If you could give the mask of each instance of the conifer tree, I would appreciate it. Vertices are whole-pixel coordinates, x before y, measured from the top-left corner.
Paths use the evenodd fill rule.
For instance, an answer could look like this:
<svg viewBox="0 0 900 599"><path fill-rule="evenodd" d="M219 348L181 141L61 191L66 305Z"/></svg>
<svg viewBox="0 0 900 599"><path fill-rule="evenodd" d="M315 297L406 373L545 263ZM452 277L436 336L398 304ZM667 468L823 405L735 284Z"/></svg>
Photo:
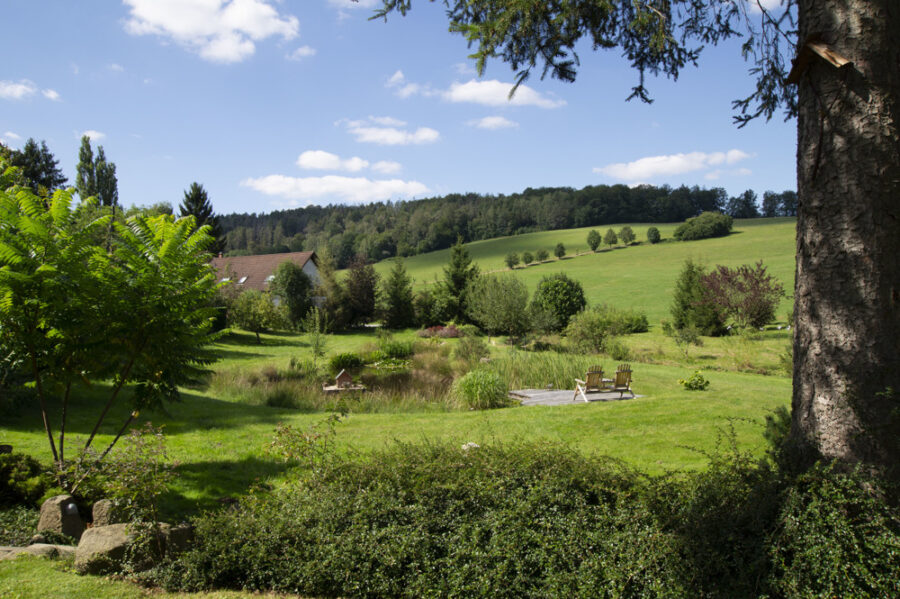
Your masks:
<svg viewBox="0 0 900 599"><path fill-rule="evenodd" d="M363 325L371 321L375 315L376 304L377 300L378 276L371 264L367 264L362 256L357 256L351 264L345 281L346 299L349 315L349 325Z"/></svg>
<svg viewBox="0 0 900 599"><path fill-rule="evenodd" d="M11 151L9 156L10 164L20 168L26 183L36 195L45 196L51 195L53 191L62 187L68 181L58 166L58 162L48 148L45 141L41 142L40 147L33 138L29 138L26 142L21 151Z"/></svg>
<svg viewBox="0 0 900 599"><path fill-rule="evenodd" d="M467 287L480 275L477 265L473 264L468 252L464 246L462 236L457 236L457 242L451 248L449 264L443 269L444 275L443 287L455 305L448 306L448 312L456 322L468 322L467 310L468 306L467 297Z"/></svg>
<svg viewBox="0 0 900 599"><path fill-rule="evenodd" d="M384 326L390 329L398 329L413 326L415 319L412 285L411 280L407 273L402 258L395 259L394 265L384 283Z"/></svg>
<svg viewBox="0 0 900 599"><path fill-rule="evenodd" d="M116 172L116 165L111 162L107 162L103 146L99 146L96 158L94 164L94 173L96 184L96 194L99 201L102 206L118 206L118 201L117 181Z"/></svg>
<svg viewBox="0 0 900 599"><path fill-rule="evenodd" d="M194 181L184 193L184 198L179 208L181 217L191 215L195 217L198 226L209 225L211 229L210 233L216 240L210 250L215 253L221 252L224 248L224 239L218 217L214 212L206 191L201 184Z"/></svg>

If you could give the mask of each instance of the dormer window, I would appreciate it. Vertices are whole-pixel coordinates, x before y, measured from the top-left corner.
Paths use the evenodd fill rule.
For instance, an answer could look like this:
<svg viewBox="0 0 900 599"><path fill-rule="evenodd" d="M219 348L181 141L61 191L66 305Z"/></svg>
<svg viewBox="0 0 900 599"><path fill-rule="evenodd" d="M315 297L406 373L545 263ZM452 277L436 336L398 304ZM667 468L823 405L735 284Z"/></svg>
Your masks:
<svg viewBox="0 0 900 599"><path fill-rule="evenodd" d="M243 285L247 279L249 277L245 276L243 277L241 277L238 282L239 285Z"/></svg>

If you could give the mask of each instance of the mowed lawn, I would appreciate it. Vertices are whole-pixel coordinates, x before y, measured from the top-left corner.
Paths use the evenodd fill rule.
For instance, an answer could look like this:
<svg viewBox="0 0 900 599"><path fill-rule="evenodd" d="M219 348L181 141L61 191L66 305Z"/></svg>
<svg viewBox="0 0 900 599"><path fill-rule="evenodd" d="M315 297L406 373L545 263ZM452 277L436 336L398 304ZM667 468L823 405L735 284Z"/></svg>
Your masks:
<svg viewBox="0 0 900 599"><path fill-rule="evenodd" d="M723 432L733 428L741 447L760 455L765 450L761 426L765 415L780 406L789 406L791 382L788 377L720 371L703 371L712 384L706 392L687 392L676 381L692 374L694 367L635 363L634 388L641 398L603 403L574 402L560 407L517 407L485 411L440 410L411 413L352 413L336 427L337 450L364 458L368 452L399 442L464 443L561 442L586 453L610 455L651 474L670 470L703 468L708 461L702 452L712 450ZM170 459L177 461L177 478L166 501L169 513L182 514L218 505L219 500L244 494L252 484L276 483L288 475L289 467L267 451L278 422L305 428L321 423L328 415L251 405L226 397L217 397L209 389L187 389L182 402L167 406L166 413L142 413L139 420L165 426ZM256 345L249 334L221 346L227 357L216 369L246 368L256 370L268 365L284 365L292 356L305 357L309 351L302 337L293 335L263 335L263 345ZM49 452L37 405L24 405L17 415L7 415L0 426L0 440L49 463ZM80 393L71 404L67 441L70 452L84 440L102 403L104 388ZM128 413L122 403L111 412L94 446L105 447ZM345 349L374 341L374 333L338 336L331 347ZM599 356L596 360L611 370L615 362ZM59 406L50 406L56 423Z"/></svg>
<svg viewBox="0 0 900 599"><path fill-rule="evenodd" d="M667 317L676 277L686 259L690 258L710 266L720 264L731 267L763 261L769 272L783 284L788 295L793 293L796 218L770 218L736 220L732 234L726 237L678 243L670 238L678 224L630 224L641 244L627 247L619 245L610 250L602 244L597 253L590 253L586 240L590 229L596 229L602 236L609 227L618 232L623 224L533 233L468 243L465 247L483 272L498 271L510 273L503 260L508 253L546 249L551 257L546 263L517 268L513 271L532 292L541 277L562 271L583 284L589 304L605 303L622 308L630 307L646 311L652 325ZM449 260L449 250L442 250L405 259L406 268L418 288L442 278L442 270ZM651 226L658 226L663 238L663 243L651 245L646 242L646 231ZM392 267L392 259L376 263L376 271L384 277ZM566 247L567 257L561 260L554 258L553 249L559 241ZM778 311L779 320L791 308L792 300L785 297Z"/></svg>

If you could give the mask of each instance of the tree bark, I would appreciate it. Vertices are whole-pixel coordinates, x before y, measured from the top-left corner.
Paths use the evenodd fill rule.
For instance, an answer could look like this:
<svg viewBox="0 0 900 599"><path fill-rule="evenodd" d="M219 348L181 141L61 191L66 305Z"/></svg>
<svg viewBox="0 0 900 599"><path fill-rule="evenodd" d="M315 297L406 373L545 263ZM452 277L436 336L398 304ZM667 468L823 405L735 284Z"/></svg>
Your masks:
<svg viewBox="0 0 900 599"><path fill-rule="evenodd" d="M839 69L816 56L799 83L797 261L796 265L792 440L807 462L820 458L833 459L846 464L861 464L867 469L897 481L900 470L900 191L900 4L895 0L801 0L798 12L800 42L819 32L823 41L853 64Z"/></svg>

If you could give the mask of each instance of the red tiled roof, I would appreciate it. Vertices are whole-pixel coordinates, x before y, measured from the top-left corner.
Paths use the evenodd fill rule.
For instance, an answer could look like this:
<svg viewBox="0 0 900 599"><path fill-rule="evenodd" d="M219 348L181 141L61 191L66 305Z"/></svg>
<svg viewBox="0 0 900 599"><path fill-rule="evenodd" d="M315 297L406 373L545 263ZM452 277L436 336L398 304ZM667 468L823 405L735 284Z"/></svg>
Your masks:
<svg viewBox="0 0 900 599"><path fill-rule="evenodd" d="M316 264L315 252L291 252L285 253L245 256L221 257L214 258L211 263L216 270L219 279L230 277L234 283L245 289L267 290L268 286L266 279L273 274L279 265L286 261L292 261L302 268L311 260Z"/></svg>

